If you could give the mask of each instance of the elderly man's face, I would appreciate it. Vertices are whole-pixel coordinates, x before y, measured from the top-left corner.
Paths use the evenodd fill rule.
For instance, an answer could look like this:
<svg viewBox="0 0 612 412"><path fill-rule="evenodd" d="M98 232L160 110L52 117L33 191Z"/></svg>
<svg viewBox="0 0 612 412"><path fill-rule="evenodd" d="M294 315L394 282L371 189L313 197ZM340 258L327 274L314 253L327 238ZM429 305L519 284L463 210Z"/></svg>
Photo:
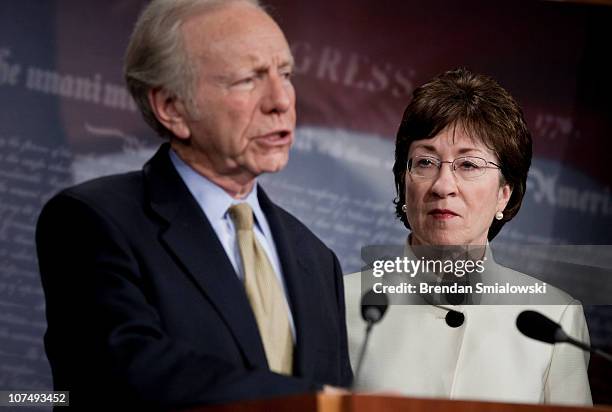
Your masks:
<svg viewBox="0 0 612 412"><path fill-rule="evenodd" d="M277 172L287 164L289 148L293 141L296 118L295 107L295 93L290 79L293 63L292 55L284 35L276 24L268 15L248 4L237 2L214 12L193 16L184 23L183 32L186 49L196 68L198 80L195 94L198 116L187 119L188 136L179 136L189 141L188 161L197 168L202 166L217 177L231 177L245 182L265 172Z"/></svg>
<svg viewBox="0 0 612 412"><path fill-rule="evenodd" d="M488 230L497 211L503 211L509 200L512 191L507 184L500 185L500 171L496 169L487 169L483 175L473 180L466 180L452 172L450 164L444 162L437 177L429 179L406 173L406 215L412 229L412 242L416 245L486 245ZM479 140L470 138L461 126L446 128L433 138L413 141L409 150L409 158L416 156L428 156L444 161L452 161L460 157L469 156L479 157L491 162L500 163L495 155Z"/></svg>

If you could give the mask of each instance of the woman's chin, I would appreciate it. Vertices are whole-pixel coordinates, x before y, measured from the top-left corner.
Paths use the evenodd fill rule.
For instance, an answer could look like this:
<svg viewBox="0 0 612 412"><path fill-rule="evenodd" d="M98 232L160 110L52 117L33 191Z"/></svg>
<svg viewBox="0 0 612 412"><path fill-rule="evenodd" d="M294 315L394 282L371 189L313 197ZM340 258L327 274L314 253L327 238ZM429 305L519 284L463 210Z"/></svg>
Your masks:
<svg viewBox="0 0 612 412"><path fill-rule="evenodd" d="M465 245L470 243L465 237L453 231L451 232L444 230L445 231L436 230L432 230L424 236L416 236L416 244L420 244L438 246L456 246Z"/></svg>

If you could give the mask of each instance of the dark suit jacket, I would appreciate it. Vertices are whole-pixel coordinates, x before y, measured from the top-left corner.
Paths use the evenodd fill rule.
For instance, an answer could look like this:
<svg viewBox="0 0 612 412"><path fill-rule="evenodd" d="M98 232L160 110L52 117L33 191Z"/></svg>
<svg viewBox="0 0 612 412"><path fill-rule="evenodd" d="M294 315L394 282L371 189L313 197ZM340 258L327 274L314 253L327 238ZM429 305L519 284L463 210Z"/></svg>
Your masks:
<svg viewBox="0 0 612 412"><path fill-rule="evenodd" d="M348 386L352 378L347 349L342 274L335 254L294 217L276 205L260 190L259 201L271 227L285 277L297 335L294 356L294 378L269 372L258 329L243 287L212 227L171 163L166 143L141 171L101 178L65 190L48 202L39 219L36 236L41 276L46 297L48 326L45 343L56 390L70 390L70 404L88 409L109 403L143 404L163 408L285 395L318 390L323 383Z"/></svg>

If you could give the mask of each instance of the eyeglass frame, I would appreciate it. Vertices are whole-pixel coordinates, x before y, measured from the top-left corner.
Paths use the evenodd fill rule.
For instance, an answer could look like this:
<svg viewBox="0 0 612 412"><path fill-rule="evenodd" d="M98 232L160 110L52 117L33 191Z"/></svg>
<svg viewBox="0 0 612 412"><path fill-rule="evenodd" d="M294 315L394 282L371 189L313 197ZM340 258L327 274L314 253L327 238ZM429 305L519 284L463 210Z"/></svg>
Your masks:
<svg viewBox="0 0 612 412"><path fill-rule="evenodd" d="M407 162L407 170L410 175L420 178L429 179L435 179L439 174L441 170L442 164L447 163L451 165L451 170L453 175L457 177L456 173L455 161L462 159L467 159L472 158L479 159L485 162L487 164L482 168L487 169L496 169L501 170L501 167L502 166L478 156L463 156L456 158L452 161L444 161L432 156L422 155L416 155L409 158ZM429 177L418 175L413 174L411 169L412 167L412 161L416 158L424 158L432 160L436 166L438 170L437 174L435 176ZM476 179L483 177L486 172L486 170L480 175L476 176L471 179ZM472 180L469 178L467 178L459 176L463 179ZM492 163L493 167L487 165Z"/></svg>

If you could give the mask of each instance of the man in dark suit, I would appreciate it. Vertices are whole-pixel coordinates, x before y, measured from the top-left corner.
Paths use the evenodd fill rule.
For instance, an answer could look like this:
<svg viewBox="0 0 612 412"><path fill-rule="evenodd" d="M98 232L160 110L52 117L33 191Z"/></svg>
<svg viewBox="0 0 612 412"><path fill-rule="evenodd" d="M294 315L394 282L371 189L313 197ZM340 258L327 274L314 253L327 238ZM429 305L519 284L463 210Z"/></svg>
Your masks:
<svg viewBox="0 0 612 412"><path fill-rule="evenodd" d="M295 129L295 93L290 79L293 60L282 31L254 0L153 0L141 14L127 49L125 71L129 88L147 121L168 140L141 171L102 178L65 190L47 203L38 222L37 241L40 269L47 302L48 331L44 339L56 390L70 390L71 405L91 410L116 405L144 405L161 409L235 400L270 397L321 390L324 385L347 386L353 378L348 360L341 270L335 254L295 218L270 201L255 179L262 173L280 171L286 164Z"/></svg>

